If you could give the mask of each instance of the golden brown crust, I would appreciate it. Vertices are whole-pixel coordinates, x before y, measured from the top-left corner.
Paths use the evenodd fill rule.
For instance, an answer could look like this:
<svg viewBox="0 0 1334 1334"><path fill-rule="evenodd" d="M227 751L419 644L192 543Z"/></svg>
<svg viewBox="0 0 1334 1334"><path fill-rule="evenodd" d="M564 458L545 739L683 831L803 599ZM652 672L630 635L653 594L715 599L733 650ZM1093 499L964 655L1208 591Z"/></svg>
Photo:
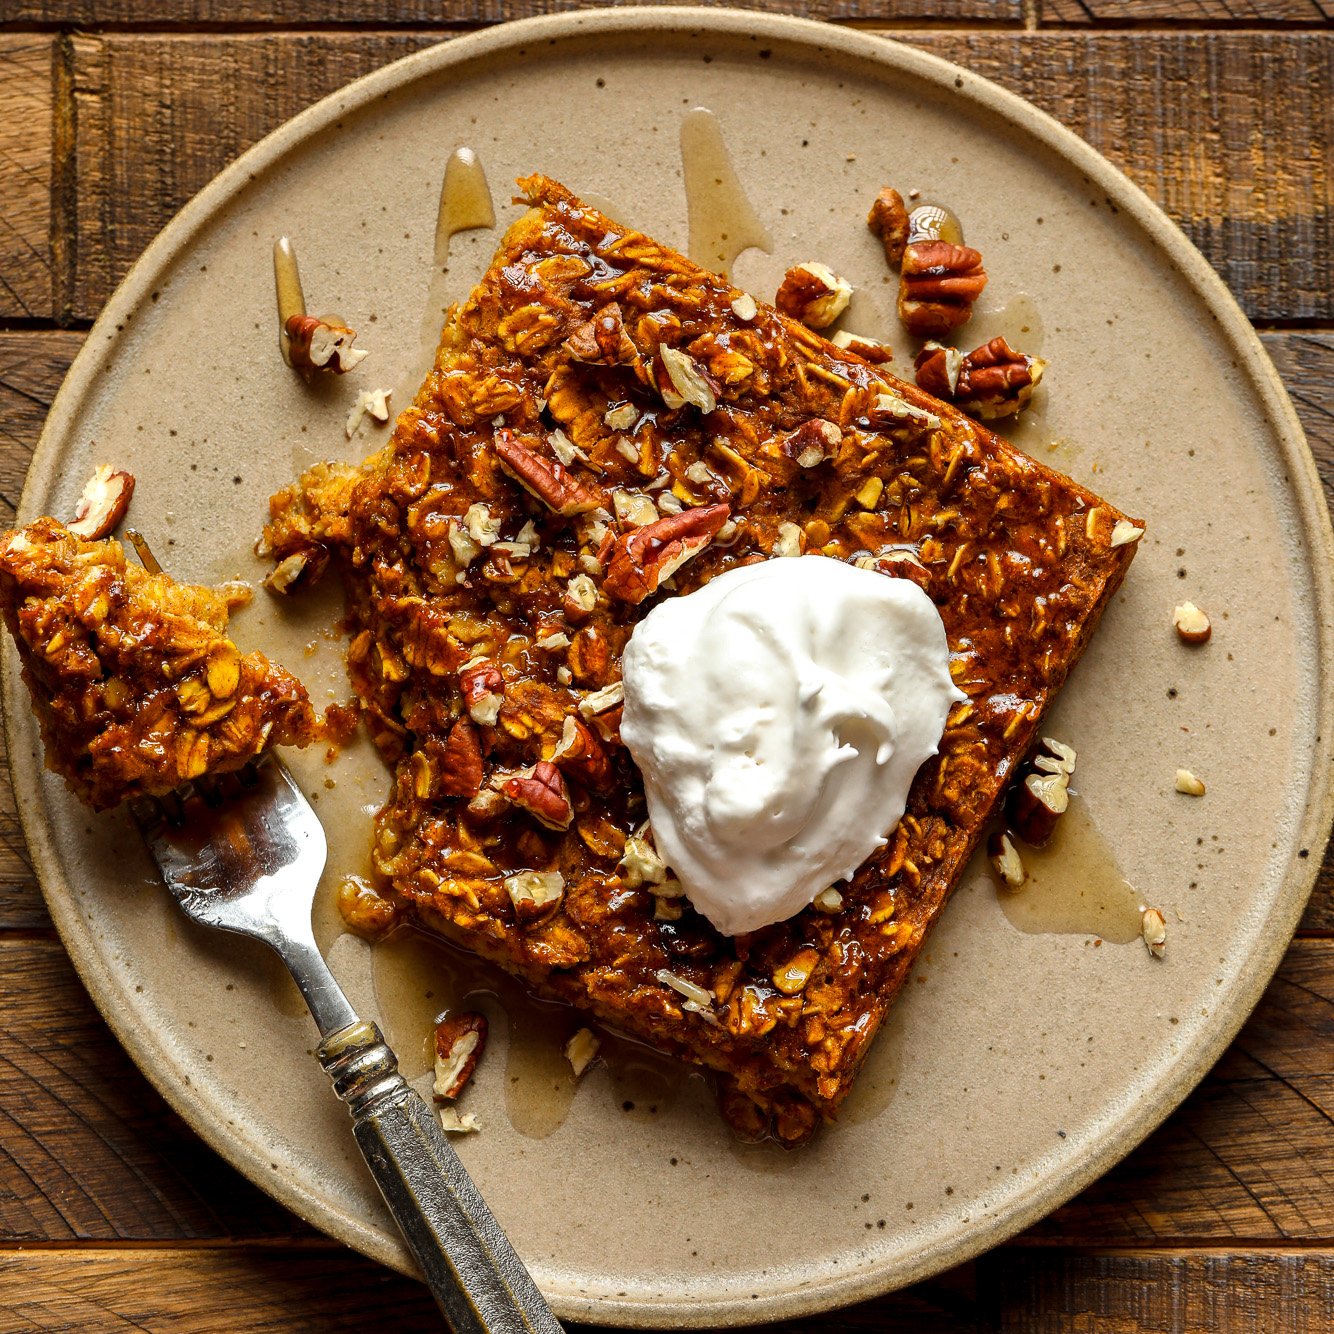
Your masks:
<svg viewBox="0 0 1334 1334"><path fill-rule="evenodd" d="M350 492L339 549L357 629L349 662L379 745L397 771L393 795L376 820L376 862L405 913L517 973L538 991L569 1001L658 1046L725 1072L729 1116L795 1141L835 1110L1016 764L1133 556L1134 544L1111 545L1118 512L951 409L762 305L755 311L722 279L582 204L558 184L536 176L520 183L534 207L511 227L490 270L446 327L436 365L384 451ZM659 909L661 889L617 869L626 839L645 820L641 780L617 738L614 686L627 636L668 580L683 593L737 563L814 550L918 580L938 604L950 639L953 677L969 699L952 711L938 757L920 770L900 829L842 890L842 904L739 938L722 937L687 906ZM310 540L312 499L298 488L277 498L267 536L279 558Z"/></svg>
<svg viewBox="0 0 1334 1334"><path fill-rule="evenodd" d="M128 562L118 541L82 541L53 519L45 518L0 537L0 607L17 644L42 730L48 767L64 776L72 791L98 810L134 796L163 794L201 775L236 770L270 744L305 744L318 733L316 716L299 681L257 653L242 655L225 635L230 605L226 591L181 584Z"/></svg>

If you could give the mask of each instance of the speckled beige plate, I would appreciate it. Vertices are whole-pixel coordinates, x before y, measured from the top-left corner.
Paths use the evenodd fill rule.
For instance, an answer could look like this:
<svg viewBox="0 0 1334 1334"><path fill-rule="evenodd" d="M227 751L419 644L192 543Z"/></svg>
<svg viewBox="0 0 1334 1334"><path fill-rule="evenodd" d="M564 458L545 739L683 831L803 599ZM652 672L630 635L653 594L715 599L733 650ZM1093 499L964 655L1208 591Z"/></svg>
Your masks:
<svg viewBox="0 0 1334 1334"><path fill-rule="evenodd" d="M1091 149L1022 101L944 62L852 31L749 13L631 9L531 20L450 42L363 79L287 124L220 176L163 232L109 304L64 385L31 468L21 515L66 514L93 462L112 459L139 477L133 515L180 577L260 577L251 549L267 496L313 458L368 451L372 439L343 440L343 416L358 387L394 384L400 407L417 347L440 169L456 143L479 150L506 222L511 179L540 168L674 243L686 239L677 132L683 110L700 102L719 113L737 168L776 241L776 254L743 256L737 279L767 294L784 264L818 257L863 284L845 324L891 336L894 286L862 221L872 192L886 180L957 205L992 277L972 335L1008 331L1051 360L1048 388L1017 441L1150 522L1132 573L1060 702L1051 728L1078 747L1081 800L1133 883L1168 915L1169 957L1154 962L1138 943L1093 949L1087 934L1025 934L1011 925L981 869L966 878L876 1049L845 1122L799 1153L743 1152L731 1142L699 1080L631 1114L607 1070L594 1069L555 1130L536 1138L540 1115L507 1116L504 1023L469 1098L486 1131L459 1145L470 1171L564 1316L653 1326L718 1325L816 1311L913 1281L992 1246L1071 1196L1155 1127L1220 1054L1265 986L1298 919L1329 824L1331 535L1313 467L1279 380L1219 279L1158 210ZM123 818L90 818L40 766L35 728L9 652L5 696L14 773L29 839L55 921L94 999L136 1061L198 1133L255 1182L323 1229L391 1265L405 1266L403 1250L356 1157L345 1120L309 1055L313 1030L259 948L200 933L178 918ZM308 389L277 362L269 246L283 230L296 238L312 309L341 311L373 355L350 379ZM263 595L236 622L237 639L275 652L327 699L341 693L333 601L279 610ZM330 877L362 868L368 820L385 780L362 749L327 769L318 755L295 762L334 838ZM323 908L321 933L356 1001L383 1005L410 1068L421 1071L420 1037L447 986L405 1016L361 943L336 934ZM1174 641L1169 613L1187 595L1213 613L1214 642L1190 653ZM496 236L477 232L455 241L456 296L481 272ZM1207 778L1201 802L1172 793L1179 764Z"/></svg>

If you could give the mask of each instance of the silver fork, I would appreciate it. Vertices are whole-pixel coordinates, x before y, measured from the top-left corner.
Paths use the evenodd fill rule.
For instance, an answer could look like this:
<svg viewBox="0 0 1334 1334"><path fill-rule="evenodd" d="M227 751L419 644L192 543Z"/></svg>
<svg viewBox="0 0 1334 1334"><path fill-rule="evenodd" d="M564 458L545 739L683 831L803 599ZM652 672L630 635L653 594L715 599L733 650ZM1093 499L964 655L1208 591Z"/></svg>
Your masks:
<svg viewBox="0 0 1334 1334"><path fill-rule="evenodd" d="M422 1098L407 1084L377 1026L358 1017L325 963L314 940L311 917L314 894L327 857L326 836L313 810L282 763L270 755L247 770L197 784L160 800L142 799L131 804L135 819L167 885L186 914L198 922L262 940L281 956L307 1003L321 1034L317 1057L352 1114L354 1136L375 1179L450 1326L460 1334L559 1334L561 1328Z"/></svg>

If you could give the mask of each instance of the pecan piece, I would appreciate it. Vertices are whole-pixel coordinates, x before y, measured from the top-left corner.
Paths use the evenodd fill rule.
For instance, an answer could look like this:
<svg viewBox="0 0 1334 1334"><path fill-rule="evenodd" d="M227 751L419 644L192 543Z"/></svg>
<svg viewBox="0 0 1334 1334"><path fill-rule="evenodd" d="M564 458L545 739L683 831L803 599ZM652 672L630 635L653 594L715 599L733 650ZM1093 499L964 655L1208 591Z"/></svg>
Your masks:
<svg viewBox="0 0 1334 1334"><path fill-rule="evenodd" d="M899 192L887 186L881 189L872 205L867 220L869 229L881 239L887 261L892 267L898 268L902 260L909 233L909 219L905 204Z"/></svg>
<svg viewBox="0 0 1334 1334"><path fill-rule="evenodd" d="M613 777L611 765L605 750L595 734L584 722L572 715L566 715L561 737L551 759L585 786L598 791L605 791L610 787Z"/></svg>
<svg viewBox="0 0 1334 1334"><path fill-rule="evenodd" d="M263 579L264 586L274 592L284 595L290 595L316 583L328 565L330 554L328 548L319 546L302 549L287 556Z"/></svg>
<svg viewBox="0 0 1334 1334"><path fill-rule="evenodd" d="M864 335L855 334L845 330L840 330L834 333L830 341L833 345L841 350L849 352L874 365L885 364L893 360L893 352L889 345L877 339Z"/></svg>
<svg viewBox="0 0 1334 1334"><path fill-rule="evenodd" d="M814 467L835 453L842 439L842 432L836 423L821 418L812 418L784 437L781 443L782 452L805 470Z"/></svg>
<svg viewBox="0 0 1334 1334"><path fill-rule="evenodd" d="M433 1092L437 1098L456 1099L471 1077L485 1049L488 1027L485 1016L472 1010L447 1015L435 1025L435 1079Z"/></svg>
<svg viewBox="0 0 1334 1334"><path fill-rule="evenodd" d="M73 519L67 526L69 532L85 540L99 540L108 536L125 515L134 491L135 479L129 472L115 470L108 464L98 466L82 490Z"/></svg>
<svg viewBox="0 0 1334 1334"><path fill-rule="evenodd" d="M543 457L519 442L513 431L502 428L495 433L494 448L502 469L526 490L557 514L566 518L598 508L598 499L575 479L561 463Z"/></svg>
<svg viewBox="0 0 1334 1334"><path fill-rule="evenodd" d="M934 341L928 341L920 350L914 362L916 383L921 389L943 400L953 402L959 382L965 356L959 349L943 345Z"/></svg>
<svg viewBox="0 0 1334 1334"><path fill-rule="evenodd" d="M853 286L827 266L817 262L805 262L787 270L775 296L775 306L784 314L813 329L823 329L833 322L846 308L853 292Z"/></svg>
<svg viewBox="0 0 1334 1334"><path fill-rule="evenodd" d="M303 314L290 316L284 327L287 336L290 365L304 372L326 369L338 374L345 374L361 362L369 353L352 346L356 336L355 332L331 317L318 317Z"/></svg>
<svg viewBox="0 0 1334 1334"><path fill-rule="evenodd" d="M932 337L946 334L967 322L987 280L980 253L969 247L938 240L909 242L903 255L898 304L899 317L910 333L920 337Z"/></svg>
<svg viewBox="0 0 1334 1334"><path fill-rule="evenodd" d="M440 759L437 789L442 795L469 798L475 797L480 790L484 771L483 755L476 727L469 719L459 719L451 729Z"/></svg>
<svg viewBox="0 0 1334 1334"><path fill-rule="evenodd" d="M573 809L564 779L555 765L547 761L539 761L529 773L516 775L505 782L502 791L513 803L528 812L540 823L550 829L562 831L568 828L573 818Z"/></svg>
<svg viewBox="0 0 1334 1334"><path fill-rule="evenodd" d="M690 559L706 548L728 520L729 510L725 503L685 509L615 538L610 547L603 591L635 606L656 591L660 585Z"/></svg>
<svg viewBox="0 0 1334 1334"><path fill-rule="evenodd" d="M625 330L619 303L611 302L598 311L593 318L578 326L562 345L571 359L578 362L611 366L633 364L638 358L637 350Z"/></svg>
<svg viewBox="0 0 1334 1334"><path fill-rule="evenodd" d="M958 379L955 401L962 410L981 421L1016 415L1025 408L1042 379L1047 363L1042 359L1026 355L1011 348L1003 336L999 336L969 353L963 360Z"/></svg>
<svg viewBox="0 0 1334 1334"><path fill-rule="evenodd" d="M495 726L503 699L505 685L504 678L498 666L488 659L478 658L465 663L459 673L460 686L468 713L473 721L488 726Z"/></svg>

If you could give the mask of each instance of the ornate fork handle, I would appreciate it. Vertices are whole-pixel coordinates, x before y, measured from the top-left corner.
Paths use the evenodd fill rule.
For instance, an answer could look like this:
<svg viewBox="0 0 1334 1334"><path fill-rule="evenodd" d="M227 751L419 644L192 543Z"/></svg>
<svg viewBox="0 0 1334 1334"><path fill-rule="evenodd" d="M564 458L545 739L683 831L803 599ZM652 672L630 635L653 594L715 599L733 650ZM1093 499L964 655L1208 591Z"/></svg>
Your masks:
<svg viewBox="0 0 1334 1334"><path fill-rule="evenodd" d="M560 1326L440 1128L432 1110L399 1073L396 1059L374 1023L358 1020L324 1037L317 1054L338 1095L351 1112L356 1140L439 1305L456 1334L560 1334Z"/></svg>

